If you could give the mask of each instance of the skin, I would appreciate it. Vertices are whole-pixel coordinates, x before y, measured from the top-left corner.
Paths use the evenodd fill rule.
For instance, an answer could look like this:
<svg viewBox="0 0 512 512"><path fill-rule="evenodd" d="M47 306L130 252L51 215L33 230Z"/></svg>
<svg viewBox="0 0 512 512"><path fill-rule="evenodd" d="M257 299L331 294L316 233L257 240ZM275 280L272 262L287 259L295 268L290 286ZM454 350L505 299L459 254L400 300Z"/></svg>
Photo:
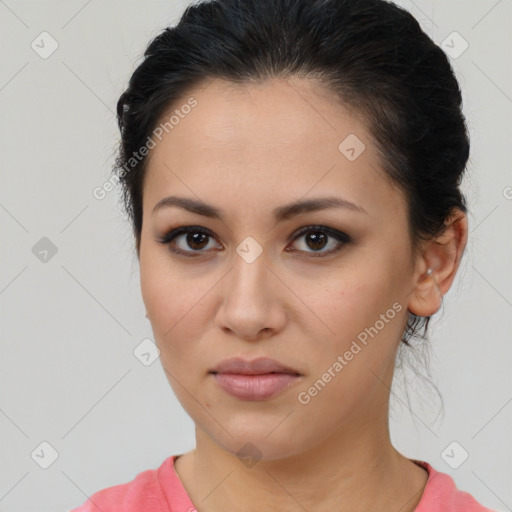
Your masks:
<svg viewBox="0 0 512 512"><path fill-rule="evenodd" d="M218 79L194 88L172 108L180 108L192 95L199 104L150 151L143 191L143 222L139 255L142 295L166 375L179 401L195 423L196 449L179 456L174 467L199 512L217 512L232 504L237 510L324 511L412 511L418 505L427 480L427 473L392 447L388 427L388 404L395 357L409 311L421 316L434 315L453 281L467 240L467 217L458 211L440 238L424 243L416 254L412 252L404 193L384 176L374 142L362 118L339 103L322 86L311 79L295 78L242 86ZM302 375L293 386L267 401L243 401L224 392L209 373L213 366L233 355L251 359L265 355L294 368ZM327 371L366 327L373 326L396 302L402 307L329 383L306 404L299 403L298 394L305 391ZM363 213L342 207L300 214L276 225L272 209L297 200L335 195L365 208ZM224 220L212 219L174 206L151 212L160 199L172 195L198 199L226 211ZM173 228L188 225L205 227L213 233L200 244L189 245L185 234L170 243L199 257L189 258L175 254L157 240ZM313 257L337 246L332 236L317 247L304 235L292 240L298 228L314 225L326 226L349 235L352 240L333 255ZM355 134L367 148L352 162L337 147L350 134ZM250 235L264 251L249 264L235 250ZM249 468L236 454L247 442L252 444L257 463Z"/></svg>

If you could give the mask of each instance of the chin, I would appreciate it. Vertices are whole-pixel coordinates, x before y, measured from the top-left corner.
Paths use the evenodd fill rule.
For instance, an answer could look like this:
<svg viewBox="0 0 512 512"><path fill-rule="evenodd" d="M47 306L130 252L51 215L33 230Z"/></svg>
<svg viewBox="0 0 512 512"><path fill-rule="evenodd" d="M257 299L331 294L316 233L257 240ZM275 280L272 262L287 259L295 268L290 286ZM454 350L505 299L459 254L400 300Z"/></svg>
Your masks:
<svg viewBox="0 0 512 512"><path fill-rule="evenodd" d="M255 431L240 433L236 433L230 430L233 437L229 437L226 433L222 440L215 439L222 449L236 456L248 467L254 465L259 461L274 461L289 458L308 449L300 445L300 440L291 432L284 429L281 433L274 432L268 435L268 429L264 432Z"/></svg>

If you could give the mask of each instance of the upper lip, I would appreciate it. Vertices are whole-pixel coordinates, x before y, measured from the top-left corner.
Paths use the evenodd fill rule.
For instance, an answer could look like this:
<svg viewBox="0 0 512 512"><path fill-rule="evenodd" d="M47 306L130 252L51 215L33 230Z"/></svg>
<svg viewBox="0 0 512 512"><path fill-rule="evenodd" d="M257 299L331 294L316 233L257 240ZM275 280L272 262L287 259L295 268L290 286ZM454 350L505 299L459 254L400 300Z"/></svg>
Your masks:
<svg viewBox="0 0 512 512"><path fill-rule="evenodd" d="M263 357L250 360L248 360L238 357L227 359L222 361L209 372L214 373L226 373L235 374L258 375L273 373L286 373L300 375L298 371L272 359Z"/></svg>

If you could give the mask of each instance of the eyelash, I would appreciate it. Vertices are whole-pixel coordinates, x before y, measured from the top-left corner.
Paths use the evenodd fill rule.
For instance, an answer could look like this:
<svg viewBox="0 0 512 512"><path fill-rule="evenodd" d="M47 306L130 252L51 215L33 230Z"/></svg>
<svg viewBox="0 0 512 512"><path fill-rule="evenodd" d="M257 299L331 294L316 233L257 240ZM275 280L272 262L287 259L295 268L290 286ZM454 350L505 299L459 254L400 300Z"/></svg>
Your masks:
<svg viewBox="0 0 512 512"><path fill-rule="evenodd" d="M324 257L338 252L346 245L352 241L350 236L344 233L325 226L321 226L313 225L302 228L295 232L289 240L293 242L305 234L312 232L316 233L321 232L339 241L339 243L335 248L324 252L317 252L299 251L310 255L307 257ZM177 237L182 234L197 233L201 233L214 238L214 235L207 229L197 226L186 226L177 228L171 230L160 238L157 239L157 242L163 245L169 245L169 251L189 258L200 257L202 253L207 251L184 251L171 246L171 242Z"/></svg>

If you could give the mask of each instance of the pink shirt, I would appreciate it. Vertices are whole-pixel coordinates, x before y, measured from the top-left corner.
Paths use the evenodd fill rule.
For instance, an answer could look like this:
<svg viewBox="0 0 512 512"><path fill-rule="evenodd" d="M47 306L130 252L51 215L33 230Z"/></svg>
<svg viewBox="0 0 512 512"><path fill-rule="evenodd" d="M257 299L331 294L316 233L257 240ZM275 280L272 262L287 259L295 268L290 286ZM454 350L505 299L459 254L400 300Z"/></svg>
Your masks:
<svg viewBox="0 0 512 512"><path fill-rule="evenodd" d="M174 462L178 455L174 455L167 458L158 469L152 469L141 472L130 482L106 488L95 493L80 507L73 509L70 512L196 512L196 508L187 493L174 468ZM421 461L414 461L428 470L428 480L420 502L414 512L494 512L480 504L468 493L458 490L452 478L447 474L436 471L428 463Z"/></svg>

